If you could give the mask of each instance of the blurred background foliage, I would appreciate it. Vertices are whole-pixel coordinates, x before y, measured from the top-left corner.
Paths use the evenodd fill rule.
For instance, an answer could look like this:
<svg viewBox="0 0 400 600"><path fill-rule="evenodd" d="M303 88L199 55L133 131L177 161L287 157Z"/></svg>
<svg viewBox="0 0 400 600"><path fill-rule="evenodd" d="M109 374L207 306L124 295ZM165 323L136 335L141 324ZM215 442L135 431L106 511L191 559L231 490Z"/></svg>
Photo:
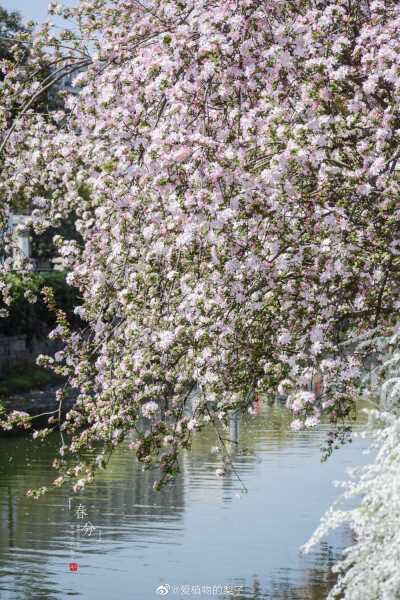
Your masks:
<svg viewBox="0 0 400 600"><path fill-rule="evenodd" d="M69 285L66 280L67 272L58 271L32 272L30 281L24 281L20 275L13 273L7 276L7 280L12 283L11 293L14 299L9 309L9 317L0 319L0 335L16 335L21 334L34 335L38 337L45 337L56 325L56 317L54 313L49 311L40 292L43 287L48 286L53 288L55 300L58 308L65 312L72 328L75 328L82 324L81 319L74 312L74 308L82 303L81 302L78 289ZM23 294L28 290L32 290L37 296L37 301L30 304Z"/></svg>

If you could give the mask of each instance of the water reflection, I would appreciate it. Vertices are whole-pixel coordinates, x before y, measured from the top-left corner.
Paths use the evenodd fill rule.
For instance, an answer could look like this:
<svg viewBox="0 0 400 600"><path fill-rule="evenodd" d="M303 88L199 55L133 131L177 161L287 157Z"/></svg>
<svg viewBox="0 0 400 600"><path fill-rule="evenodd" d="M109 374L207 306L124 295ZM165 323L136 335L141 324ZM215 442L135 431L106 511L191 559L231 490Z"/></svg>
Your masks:
<svg viewBox="0 0 400 600"><path fill-rule="evenodd" d="M191 590L228 586L242 588L233 599L311 600L324 598L333 581L330 569L341 549L349 542L346 530L336 533L312 555L299 558L299 548L309 537L337 493L330 481L344 477L346 467L352 462L362 463L362 448L367 443L359 441L337 452L326 464L320 465L318 446L324 435L324 427L296 434L289 431L290 416L283 406L265 407L258 416L232 420L230 434L239 444L253 449L262 462L245 455L236 457L236 469L250 492L239 501L234 494L241 486L231 471L223 479L214 478L215 469L220 466L218 455L210 455L210 446L219 445L215 431L211 428L196 437L192 451L183 457L180 474L171 490L155 495L151 488L158 474L151 472L142 473L133 459L128 440L116 452L107 469L99 474L95 483L77 494L66 488L34 501L25 497L26 490L50 483L54 477L51 462L60 443L56 435L41 442L25 437L0 439L0 499L1 523L0 562L0 597L9 600L60 600L74 595L84 600L116 598L156 598L156 587L167 584L179 591L185 585ZM95 527L92 534L75 539L73 527L79 524L73 510L80 504L85 507L87 520ZM70 561L79 564L76 574L69 571ZM209 595L195 592L188 594L204 598Z"/></svg>
<svg viewBox="0 0 400 600"><path fill-rule="evenodd" d="M334 551L331 545L322 542L319 550L311 557L304 557L301 561L302 579L300 583L295 583L299 575L291 569L282 568L274 575L267 589L263 588L258 576L253 576L250 583L238 580L234 581L237 587L241 587L242 592L231 594L231 600L323 600L336 581L336 575L332 573L332 568L340 557L340 552ZM346 545L350 541L344 539L342 544Z"/></svg>

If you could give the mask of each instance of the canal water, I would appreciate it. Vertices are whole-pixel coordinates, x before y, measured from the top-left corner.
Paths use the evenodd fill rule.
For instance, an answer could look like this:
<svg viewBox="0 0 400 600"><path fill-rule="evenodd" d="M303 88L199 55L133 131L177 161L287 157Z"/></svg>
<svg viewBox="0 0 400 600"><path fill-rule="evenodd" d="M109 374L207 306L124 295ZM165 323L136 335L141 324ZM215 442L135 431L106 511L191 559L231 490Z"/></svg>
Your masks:
<svg viewBox="0 0 400 600"><path fill-rule="evenodd" d="M0 557L0 598L6 600L59 600L74 597L80 600L150 600L164 595L170 598L227 598L259 600L323 600L334 581L330 570L343 548L352 542L350 530L344 529L335 532L311 554L304 556L299 551L318 525L320 518L340 492L331 481L345 479L347 466L368 462L362 451L369 443L359 439L336 452L326 463L321 464L319 446L326 431L326 425L304 432L294 433L290 431L290 415L283 405L263 408L255 417L247 415L232 428L241 446L251 448L257 456L236 456L234 467L249 491L240 499L235 495L243 486L231 472L218 480L214 470L220 466L218 454L210 454L210 447L219 445L212 428L197 435L192 451L183 456L180 475L170 492L154 493L151 487L157 476L151 472L143 473L133 459L128 440L116 451L106 470L100 472L92 485L77 493L65 487L36 500L25 498L26 490L48 484L56 477L51 465L59 444L58 433L42 442L27 436L0 439L0 499L1 521ZM355 429L362 428L365 419L361 416ZM70 571L70 563L76 563L77 571Z"/></svg>

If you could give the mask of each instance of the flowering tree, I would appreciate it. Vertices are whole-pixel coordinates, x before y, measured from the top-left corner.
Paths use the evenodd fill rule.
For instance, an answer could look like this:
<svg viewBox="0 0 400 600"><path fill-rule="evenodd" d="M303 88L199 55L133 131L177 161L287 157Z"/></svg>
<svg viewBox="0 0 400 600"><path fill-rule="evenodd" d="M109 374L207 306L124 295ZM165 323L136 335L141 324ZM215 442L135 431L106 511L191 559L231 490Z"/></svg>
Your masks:
<svg viewBox="0 0 400 600"><path fill-rule="evenodd" d="M317 424L324 409L332 422L326 453L346 434L345 420L355 407L360 369L368 354L386 354L384 345L353 350L352 339L366 331L390 332L400 305L395 296L398 286L400 240L398 220L399 168L400 6L396 1L340 0L82 0L75 9L51 3L50 12L75 20L76 26L55 36L48 21L37 34L21 33L16 46L27 45L38 70L51 67L54 75L40 83L5 61L0 115L2 131L1 223L4 231L15 194L22 194L36 204L31 219L38 233L75 210L83 244L57 237L56 242L70 272L67 279L81 290L84 304L77 310L88 326L83 332L71 331L62 311L53 335L65 341L64 351L39 360L67 377L81 394L60 429L67 435L54 464L60 471L55 486L77 477L76 489L90 481L128 431L139 429L132 449L144 468L162 467L158 490L177 474L179 450L189 448L192 435L208 421L225 423L232 411L246 410L259 394L287 393L287 406L294 411L293 430ZM81 94L65 98L65 109L39 116L32 108L35 98L58 78L80 70L74 81ZM2 266L5 305L12 301L6 274L16 266L10 256ZM322 384L317 394L307 389L317 374ZM57 311L50 290L44 290L50 308ZM58 421L54 414L47 429L37 434L46 435ZM19 258L18 267L29 277L27 262ZM14 241L5 233L2 238L8 252ZM147 428L136 426L142 414L149 419ZM29 418L19 413L14 418L28 426ZM196 386L196 402L190 399Z"/></svg>

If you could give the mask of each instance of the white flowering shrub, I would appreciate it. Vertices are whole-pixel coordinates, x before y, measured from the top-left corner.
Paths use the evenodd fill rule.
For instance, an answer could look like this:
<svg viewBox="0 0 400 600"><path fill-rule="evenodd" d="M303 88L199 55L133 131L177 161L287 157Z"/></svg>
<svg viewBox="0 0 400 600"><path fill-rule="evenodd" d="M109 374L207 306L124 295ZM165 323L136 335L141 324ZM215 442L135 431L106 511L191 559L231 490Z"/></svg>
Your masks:
<svg viewBox="0 0 400 600"><path fill-rule="evenodd" d="M345 600L393 600L400 597L400 499L400 416L398 411L400 404L400 352L398 347L400 335L396 325L391 336L384 335L382 331L374 330L359 337L356 352L361 353L375 349L375 363L363 381L375 392L380 391L380 410L370 410L369 429L360 435L372 438L371 450L378 450L375 460L366 466L348 469L349 481L335 484L345 487L345 491L324 516L320 525L303 549L306 553L331 530L348 523L354 535L354 544L344 550L342 560L332 569L339 574L337 582L329 594L327 600L338 598ZM347 508L342 505L351 500L354 508ZM385 348L385 354L380 353Z"/></svg>
<svg viewBox="0 0 400 600"><path fill-rule="evenodd" d="M371 411L371 423L378 421L385 424L383 428L372 429L367 433L373 437L372 448L379 448L375 461L365 467L348 470L351 480L340 484L346 489L342 495L328 511L323 518L320 525L308 543L303 546L303 550L307 552L332 529L348 522L354 535L355 543L343 551L343 559L332 569L339 574L338 581L329 594L327 600L338 598L345 600L393 600L400 597L400 498L400 418L388 412ZM355 508L339 508L345 500L362 498Z"/></svg>

